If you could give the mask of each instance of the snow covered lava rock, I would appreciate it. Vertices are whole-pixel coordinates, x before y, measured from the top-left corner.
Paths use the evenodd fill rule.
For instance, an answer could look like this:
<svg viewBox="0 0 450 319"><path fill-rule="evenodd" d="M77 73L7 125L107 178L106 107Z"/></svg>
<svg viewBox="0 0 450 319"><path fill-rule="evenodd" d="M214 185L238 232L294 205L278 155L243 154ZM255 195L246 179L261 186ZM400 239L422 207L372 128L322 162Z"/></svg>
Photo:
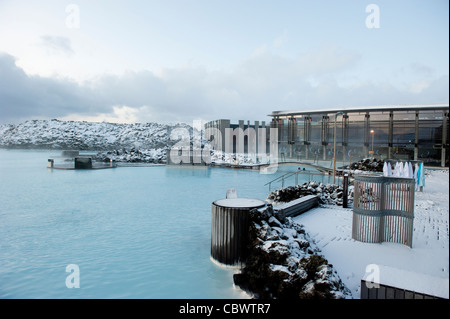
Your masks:
<svg viewBox="0 0 450 319"><path fill-rule="evenodd" d="M351 163L350 168L352 170L368 171L373 172L383 172L384 160L382 159L378 160L376 159L367 158L357 162ZM344 167L348 169L348 165Z"/></svg>
<svg viewBox="0 0 450 319"><path fill-rule="evenodd" d="M282 299L341 299L351 295L349 290L344 285L331 264L320 254L320 250L316 247L301 225L294 223L291 218L285 218L283 224L275 215L271 206L262 212L255 209L250 212L251 220L249 235L249 254L244 267L240 273L234 275L234 282L244 290L251 292L256 298L267 299L271 298Z"/></svg>
<svg viewBox="0 0 450 319"><path fill-rule="evenodd" d="M325 184L318 182L314 181L310 181L302 184L301 185L291 186L274 191L269 194L267 198L269 202L276 204L289 202L296 199L309 195L320 195L319 202L322 204L338 205L343 206L343 188L340 186L332 184ZM349 186L349 191L348 202L351 202L353 198L353 186Z"/></svg>
<svg viewBox="0 0 450 319"><path fill-rule="evenodd" d="M118 162L139 163L153 163L157 164L166 163L166 153L165 149L158 149L142 150L138 150L133 148L130 150L123 149L121 150L107 151L99 152L95 158L98 161L104 162L108 162L111 160Z"/></svg>
<svg viewBox="0 0 450 319"><path fill-rule="evenodd" d="M170 138L172 131L178 128L187 129L190 133L192 129L188 124L181 124L169 125L154 123L146 123L124 124L100 122L70 121L55 120L30 120L17 125L0 125L0 147L11 148L25 148L86 150L107 151L137 148L146 150L171 148L177 141Z"/></svg>

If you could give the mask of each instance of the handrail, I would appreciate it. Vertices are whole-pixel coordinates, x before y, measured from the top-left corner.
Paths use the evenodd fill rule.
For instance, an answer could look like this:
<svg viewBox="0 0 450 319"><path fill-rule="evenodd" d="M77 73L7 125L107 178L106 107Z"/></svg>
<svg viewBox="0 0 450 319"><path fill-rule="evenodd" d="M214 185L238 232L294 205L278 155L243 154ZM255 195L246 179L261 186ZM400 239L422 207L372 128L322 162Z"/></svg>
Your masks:
<svg viewBox="0 0 450 319"><path fill-rule="evenodd" d="M293 172L288 172L270 181L263 185L265 186L269 185L269 192L271 189L271 184L277 182L282 181L282 187L284 187L284 181L288 178L295 175L296 181L295 179L295 184L298 185L298 176L299 174L312 175L317 175L324 176L326 173L320 171L316 172L310 171L297 171Z"/></svg>
<svg viewBox="0 0 450 319"><path fill-rule="evenodd" d="M265 186L274 182L275 182L280 179L286 176L287 175L293 175L297 173L298 172L290 172L286 173L280 176L269 182L263 185Z"/></svg>
<svg viewBox="0 0 450 319"><path fill-rule="evenodd" d="M319 175L323 176L325 174L321 172L320 172L302 171L299 171L295 172L289 172L282 175L263 185L265 186L269 185L269 192L271 189L271 184L277 182L282 181L282 187L284 187L284 181L288 178L292 176L295 176L295 184L298 185L298 175L300 174L315 175Z"/></svg>

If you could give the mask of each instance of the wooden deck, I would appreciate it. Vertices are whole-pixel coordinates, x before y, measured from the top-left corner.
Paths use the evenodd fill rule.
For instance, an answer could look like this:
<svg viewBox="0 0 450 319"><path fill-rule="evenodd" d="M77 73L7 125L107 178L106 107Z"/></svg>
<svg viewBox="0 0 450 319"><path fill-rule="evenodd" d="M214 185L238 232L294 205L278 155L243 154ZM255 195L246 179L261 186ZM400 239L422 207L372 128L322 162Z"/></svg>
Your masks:
<svg viewBox="0 0 450 319"><path fill-rule="evenodd" d="M284 217L294 217L299 215L307 211L312 208L319 206L319 199L318 195L308 195L303 197L302 197L284 204L276 206L274 204L274 209L277 213L282 215Z"/></svg>

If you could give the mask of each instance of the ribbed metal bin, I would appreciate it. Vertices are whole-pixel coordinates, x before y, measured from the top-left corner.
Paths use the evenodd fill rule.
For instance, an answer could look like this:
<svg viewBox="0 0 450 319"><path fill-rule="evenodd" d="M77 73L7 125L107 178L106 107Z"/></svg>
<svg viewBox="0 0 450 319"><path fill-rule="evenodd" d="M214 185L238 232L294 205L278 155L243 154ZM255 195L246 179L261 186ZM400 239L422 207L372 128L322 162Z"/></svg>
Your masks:
<svg viewBox="0 0 450 319"><path fill-rule="evenodd" d="M407 178L368 176L356 176L354 183L353 219L352 232L352 238L359 241L372 243L391 242L400 243L412 247L414 209L415 179Z"/></svg>
<svg viewBox="0 0 450 319"><path fill-rule="evenodd" d="M216 201L212 203L211 216L211 257L216 261L222 264L230 266L242 266L245 262L247 255L248 234L249 226L249 213L251 209L264 207L266 203L260 200L247 198L229 198Z"/></svg>

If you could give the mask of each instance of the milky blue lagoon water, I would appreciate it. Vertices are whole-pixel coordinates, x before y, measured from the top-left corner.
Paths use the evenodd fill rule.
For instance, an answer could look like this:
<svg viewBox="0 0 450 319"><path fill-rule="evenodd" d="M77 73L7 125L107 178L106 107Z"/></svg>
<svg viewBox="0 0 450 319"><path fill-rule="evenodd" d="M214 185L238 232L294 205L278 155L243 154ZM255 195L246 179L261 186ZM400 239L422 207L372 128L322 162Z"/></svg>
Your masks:
<svg viewBox="0 0 450 319"><path fill-rule="evenodd" d="M264 184L294 167L280 167L276 174L264 175L254 171L214 168L172 167L168 166L150 167L123 167L99 170L52 170L46 168L48 158L60 154L53 151L0 150L0 298L241 298L246 296L239 290L233 287L232 274L236 271L218 266L210 260L211 202L225 197L227 188L237 188L238 196L265 199L269 191ZM80 288L67 288L66 279L71 273L66 271L66 267L72 263L79 267Z"/></svg>

